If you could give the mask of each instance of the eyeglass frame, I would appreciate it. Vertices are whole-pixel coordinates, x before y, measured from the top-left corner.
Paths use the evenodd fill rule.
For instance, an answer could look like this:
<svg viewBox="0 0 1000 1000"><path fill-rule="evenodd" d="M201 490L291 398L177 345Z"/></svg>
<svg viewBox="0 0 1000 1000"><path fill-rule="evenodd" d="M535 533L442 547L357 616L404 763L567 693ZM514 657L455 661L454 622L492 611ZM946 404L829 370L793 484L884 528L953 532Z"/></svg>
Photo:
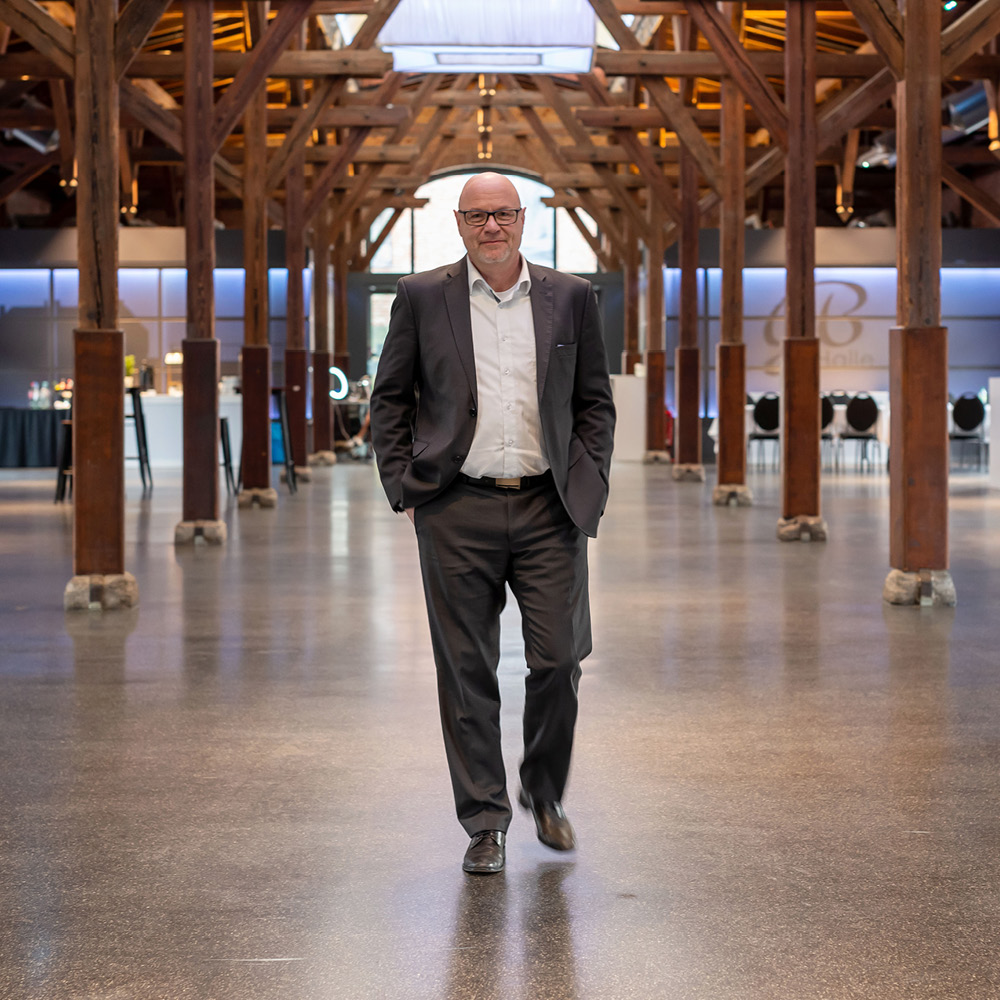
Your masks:
<svg viewBox="0 0 1000 1000"><path fill-rule="evenodd" d="M492 216L498 226L512 226L517 223L519 213L524 212L525 206L522 206L515 209L505 208L493 211L477 210L455 210L457 214L461 215L465 224L473 228L483 228ZM505 223L496 218L498 212L506 212L508 211L515 211L515 217L512 221ZM476 214L479 213L485 213L486 217L482 223L478 224L471 223L465 218L469 214Z"/></svg>

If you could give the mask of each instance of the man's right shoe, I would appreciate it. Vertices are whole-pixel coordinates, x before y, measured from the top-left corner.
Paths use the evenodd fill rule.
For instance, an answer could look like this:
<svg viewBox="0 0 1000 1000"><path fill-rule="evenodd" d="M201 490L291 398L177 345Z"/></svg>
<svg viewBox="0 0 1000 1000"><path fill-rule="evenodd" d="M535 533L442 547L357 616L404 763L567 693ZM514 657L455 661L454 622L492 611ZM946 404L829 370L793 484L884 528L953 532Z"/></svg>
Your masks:
<svg viewBox="0 0 1000 1000"><path fill-rule="evenodd" d="M522 788L519 793L518 800L520 805L532 813L535 823L538 841L555 850L562 851L573 850L576 846L574 831L559 801L541 801L533 798Z"/></svg>
<svg viewBox="0 0 1000 1000"><path fill-rule="evenodd" d="M464 857L462 866L464 871L471 874L493 874L503 871L505 863L505 835L504 831L486 830L473 835Z"/></svg>

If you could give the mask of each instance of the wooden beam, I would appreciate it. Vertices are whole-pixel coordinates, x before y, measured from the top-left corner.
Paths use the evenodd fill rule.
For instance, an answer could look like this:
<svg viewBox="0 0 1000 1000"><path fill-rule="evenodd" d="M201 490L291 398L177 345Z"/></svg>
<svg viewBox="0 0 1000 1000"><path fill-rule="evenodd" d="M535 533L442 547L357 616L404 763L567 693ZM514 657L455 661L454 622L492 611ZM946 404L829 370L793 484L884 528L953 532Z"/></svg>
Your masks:
<svg viewBox="0 0 1000 1000"><path fill-rule="evenodd" d="M679 221L681 210L678 205L678 197L674 188L655 161L649 147L643 145L631 129L625 128L615 128L615 134L630 156L649 186L651 194L657 201L661 209L674 221ZM596 102L606 102L607 98L603 85L590 73L580 77L581 83ZM646 230L651 233L650 223Z"/></svg>
<svg viewBox="0 0 1000 1000"><path fill-rule="evenodd" d="M996 226L1000 226L1000 202L986 191L964 176L955 168L947 164L942 164L942 180L965 200L988 217Z"/></svg>
<svg viewBox="0 0 1000 1000"><path fill-rule="evenodd" d="M327 106L315 121L315 127L327 129L355 127L396 127L410 119L414 114L410 106L375 107L368 105L357 105L351 104L342 106ZM269 127L283 129L291 128L302 116L299 108L268 108L267 121Z"/></svg>
<svg viewBox="0 0 1000 1000"><path fill-rule="evenodd" d="M130 0L120 14L117 22L115 36L115 59L118 79L122 78L132 60L145 43L150 33L170 4L171 0Z"/></svg>
<svg viewBox="0 0 1000 1000"><path fill-rule="evenodd" d="M19 170L4 179L0 184L0 204L2 204L10 197L43 173L59 162L60 156L59 151L54 151L46 154L34 154L29 162Z"/></svg>
<svg viewBox="0 0 1000 1000"><path fill-rule="evenodd" d="M1000 0L981 0L965 12L941 33L941 74L946 77L954 75L955 71L975 52L1000 33Z"/></svg>
<svg viewBox="0 0 1000 1000"><path fill-rule="evenodd" d="M777 144L787 149L787 112L768 81L746 58L746 52L739 40L720 12L707 0L688 0L687 4L690 15L759 115Z"/></svg>
<svg viewBox="0 0 1000 1000"><path fill-rule="evenodd" d="M49 80L49 87L54 117L54 122L59 135L60 179L67 184L73 179L75 158L73 121L69 107L65 80Z"/></svg>
<svg viewBox="0 0 1000 1000"><path fill-rule="evenodd" d="M219 149L243 113L254 92L262 86L278 58L298 30L312 5L312 0L286 0L279 10L277 16L270 24L259 43L254 46L230 85L214 107L214 116L211 134L214 148Z"/></svg>
<svg viewBox="0 0 1000 1000"><path fill-rule="evenodd" d="M601 245L599 237L591 232L579 215L578 210L572 206L563 206L565 212L596 256L602 268L607 271L614 270L614 261L611 256L606 253Z"/></svg>
<svg viewBox="0 0 1000 1000"><path fill-rule="evenodd" d="M280 186L299 148L304 146L322 114L343 88L346 82L343 78L328 77L316 83L308 105L297 110L294 122L288 130L280 147L271 157L268 166L265 188L269 193Z"/></svg>
<svg viewBox="0 0 1000 1000"><path fill-rule="evenodd" d="M671 88L665 80L654 77L644 81L650 99L671 123L673 130L694 158L704 178L713 189L718 189L718 161L681 98ZM612 0L589 0L592 6L622 50L645 51L634 34L624 23L614 7Z"/></svg>
<svg viewBox="0 0 1000 1000"><path fill-rule="evenodd" d="M903 17L895 0L845 0L846 5L881 55L897 79L903 76Z"/></svg>
<svg viewBox="0 0 1000 1000"><path fill-rule="evenodd" d="M52 17L45 8L31 0L0 0L0 20L28 42L37 52L71 78L74 74L74 56L75 46L74 33Z"/></svg>

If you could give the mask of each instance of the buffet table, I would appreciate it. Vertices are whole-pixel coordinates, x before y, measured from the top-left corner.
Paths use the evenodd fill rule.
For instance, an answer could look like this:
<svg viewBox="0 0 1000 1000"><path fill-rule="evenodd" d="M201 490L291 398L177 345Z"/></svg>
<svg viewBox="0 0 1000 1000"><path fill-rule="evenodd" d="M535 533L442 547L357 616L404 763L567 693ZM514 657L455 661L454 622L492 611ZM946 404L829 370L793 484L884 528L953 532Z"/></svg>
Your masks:
<svg viewBox="0 0 1000 1000"><path fill-rule="evenodd" d="M68 414L67 410L0 407L0 468L32 467L56 467L58 460L58 452L61 435L61 422Z"/></svg>

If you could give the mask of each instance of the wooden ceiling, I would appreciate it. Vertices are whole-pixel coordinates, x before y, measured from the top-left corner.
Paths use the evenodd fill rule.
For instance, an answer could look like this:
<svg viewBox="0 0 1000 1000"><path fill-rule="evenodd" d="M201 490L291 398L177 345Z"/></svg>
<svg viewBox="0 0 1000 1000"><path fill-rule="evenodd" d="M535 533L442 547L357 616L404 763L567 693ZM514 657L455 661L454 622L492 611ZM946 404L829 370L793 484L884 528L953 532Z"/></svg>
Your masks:
<svg viewBox="0 0 1000 1000"><path fill-rule="evenodd" d="M785 4L763 1L718 5L702 0L590 0L619 49L599 47L592 73L577 77L398 74L373 40L399 0L285 0L278 2L216 0L213 19L217 113L234 121L215 161L218 218L226 227L241 227L243 142L240 91L268 87L268 201L273 225L282 225L283 183L297 150L304 144L311 209L331 197L341 223L334 237L353 233L355 267L370 259L366 228L380 211L418 206L415 191L432 176L452 170L493 166L527 172L552 187L556 207L590 213L604 233L620 230L616 220L628 217L641 239L650 199L662 201L669 221L680 147L688 149L700 167L705 221L710 226L719 183L720 78L732 74L747 95L747 212L759 225L781 225ZM75 224L72 88L74 3L0 0L0 172L0 226L62 226ZM898 12L894 0L817 0L816 63L820 153L817 204L820 225L838 225L867 216L892 221L896 177L890 167L853 170L859 155L896 126L892 102L899 57ZM179 110L184 100L184 4L167 0L131 0L121 6L117 39L121 76L121 216L126 224L183 225L183 153ZM947 13L942 43L947 82L942 97L976 86L992 111L992 121L947 138L944 181L957 192L950 203L954 224L1000 225L1000 154L996 131L996 90L1000 75L1000 0L961 0ZM336 14L367 15L355 43L345 47ZM601 243L603 266L616 267L619 255Z"/></svg>

